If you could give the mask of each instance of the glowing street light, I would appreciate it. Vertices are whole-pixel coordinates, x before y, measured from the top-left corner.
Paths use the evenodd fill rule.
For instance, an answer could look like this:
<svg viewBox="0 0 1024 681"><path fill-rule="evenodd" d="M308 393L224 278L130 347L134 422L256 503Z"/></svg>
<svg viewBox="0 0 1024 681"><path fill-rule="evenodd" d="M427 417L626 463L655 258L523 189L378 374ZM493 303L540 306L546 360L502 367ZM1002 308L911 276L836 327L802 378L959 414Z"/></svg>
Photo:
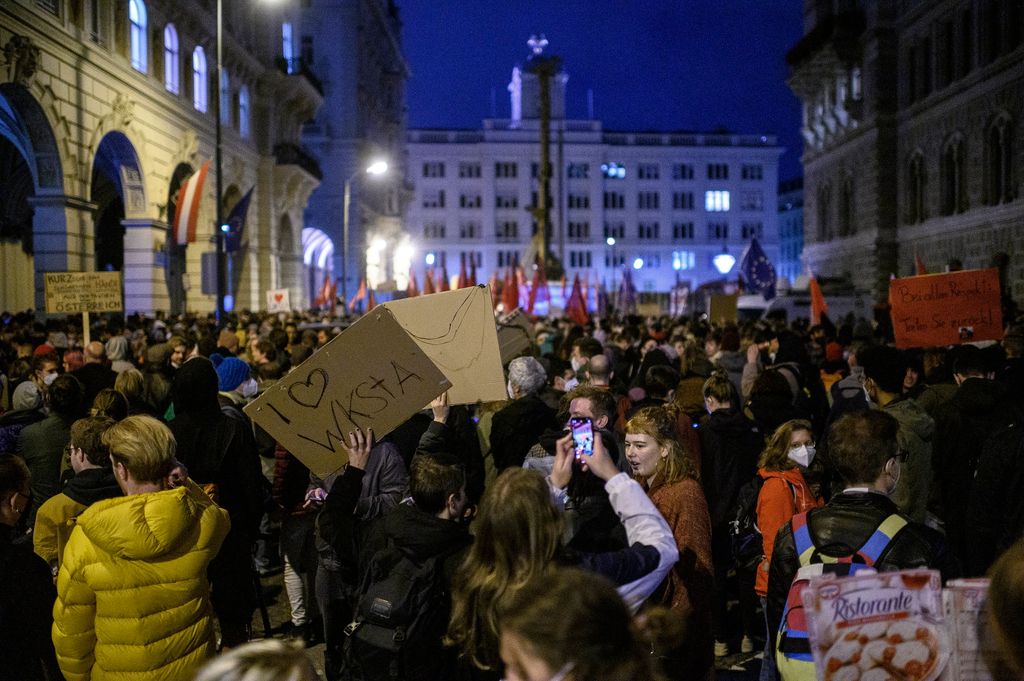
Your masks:
<svg viewBox="0 0 1024 681"><path fill-rule="evenodd" d="M727 252L724 252L713 257L713 264L720 274L725 275L732 269L736 262L736 258Z"/></svg>
<svg viewBox="0 0 1024 681"><path fill-rule="evenodd" d="M351 187L353 181L359 176L364 173L372 177L379 177L386 174L389 167L387 162L382 159L376 159L364 168L357 170L348 177L344 184L343 209L343 237L342 260L342 299L347 300L349 245Z"/></svg>

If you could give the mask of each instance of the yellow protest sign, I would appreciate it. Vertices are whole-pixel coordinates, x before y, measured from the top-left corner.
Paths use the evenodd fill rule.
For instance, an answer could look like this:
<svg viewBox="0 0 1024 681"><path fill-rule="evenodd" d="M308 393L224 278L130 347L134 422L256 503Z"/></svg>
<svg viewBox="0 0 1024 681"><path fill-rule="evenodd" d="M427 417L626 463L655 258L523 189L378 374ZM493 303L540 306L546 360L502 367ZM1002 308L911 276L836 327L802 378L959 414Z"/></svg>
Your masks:
<svg viewBox="0 0 1024 681"><path fill-rule="evenodd" d="M68 314L95 312L115 312L123 310L121 278L121 272L49 272L44 274L45 301L47 313Z"/></svg>

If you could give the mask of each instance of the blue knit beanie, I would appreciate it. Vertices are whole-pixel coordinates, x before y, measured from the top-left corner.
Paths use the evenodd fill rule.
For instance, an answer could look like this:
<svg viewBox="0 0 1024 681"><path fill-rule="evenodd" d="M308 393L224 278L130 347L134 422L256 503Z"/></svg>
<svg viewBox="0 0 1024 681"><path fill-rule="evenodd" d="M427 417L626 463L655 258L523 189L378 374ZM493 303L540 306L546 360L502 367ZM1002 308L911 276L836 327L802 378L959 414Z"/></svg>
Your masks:
<svg viewBox="0 0 1024 681"><path fill-rule="evenodd" d="M216 372L218 376L218 390L224 392L229 392L235 389L240 385L251 377L251 367L244 361L235 357L227 357L216 363Z"/></svg>

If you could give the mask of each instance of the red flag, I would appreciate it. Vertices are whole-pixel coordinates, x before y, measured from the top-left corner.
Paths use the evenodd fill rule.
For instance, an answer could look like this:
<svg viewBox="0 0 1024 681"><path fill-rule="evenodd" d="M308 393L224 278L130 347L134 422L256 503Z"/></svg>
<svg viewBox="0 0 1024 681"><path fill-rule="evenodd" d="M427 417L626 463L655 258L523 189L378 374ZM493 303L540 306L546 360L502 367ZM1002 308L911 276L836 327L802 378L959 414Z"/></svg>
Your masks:
<svg viewBox="0 0 1024 681"><path fill-rule="evenodd" d="M348 302L348 308L350 313L354 311L357 303L366 299L367 293L367 289L365 279L361 279L356 293Z"/></svg>
<svg viewBox="0 0 1024 681"><path fill-rule="evenodd" d="M517 299L518 295L515 284L515 274L510 266L506 271L501 298L505 314L509 313L517 307Z"/></svg>
<svg viewBox="0 0 1024 681"><path fill-rule="evenodd" d="M446 265L442 264L440 279L439 283L437 288L438 292L444 292L450 290L450 283L446 268Z"/></svg>
<svg viewBox="0 0 1024 681"><path fill-rule="evenodd" d="M337 286L336 282L332 280L329 286L329 300L330 316L336 316L337 312Z"/></svg>
<svg viewBox="0 0 1024 681"><path fill-rule="evenodd" d="M537 267L534 271L527 304L527 313L533 315L535 304L538 301L543 301L550 300L550 293L548 289L543 261L538 261Z"/></svg>
<svg viewBox="0 0 1024 681"><path fill-rule="evenodd" d="M915 276L919 276L928 274L927 268L921 258L915 253Z"/></svg>
<svg viewBox="0 0 1024 681"><path fill-rule="evenodd" d="M589 271L587 271L584 276L582 292L584 307L585 310L589 310Z"/></svg>
<svg viewBox="0 0 1024 681"><path fill-rule="evenodd" d="M811 301L811 321L812 325L817 325L821 323L821 317L828 312L828 306L826 302L816 278L812 275L809 280L809 290Z"/></svg>
<svg viewBox="0 0 1024 681"><path fill-rule="evenodd" d="M495 268L492 272L488 285L492 302L492 309L496 308L499 301L499 282L497 272Z"/></svg>
<svg viewBox="0 0 1024 681"><path fill-rule="evenodd" d="M408 298L417 297L419 293L418 287L414 271L410 267L409 276L409 280L406 293Z"/></svg>
<svg viewBox="0 0 1024 681"><path fill-rule="evenodd" d="M183 245L196 241L196 229L204 184L211 162L208 160L182 184L179 191L175 211L174 231L176 244Z"/></svg>
<svg viewBox="0 0 1024 681"><path fill-rule="evenodd" d="M434 275L433 268L431 268L425 272L423 292L423 295L429 295L435 293L434 282Z"/></svg>
<svg viewBox="0 0 1024 681"><path fill-rule="evenodd" d="M468 285L472 287L477 285L477 272L476 267L475 258L472 254L470 257L470 271L469 276Z"/></svg>
<svg viewBox="0 0 1024 681"><path fill-rule="evenodd" d="M313 302L313 306L318 308L327 305L330 288L330 282L329 277L325 272L325 278L322 285L318 291L316 297Z"/></svg>
<svg viewBox="0 0 1024 681"><path fill-rule="evenodd" d="M584 326L589 323L590 319L586 309L585 304L581 290L579 275L575 274L574 280L571 294L567 300L565 311L566 315L575 323Z"/></svg>
<svg viewBox="0 0 1024 681"><path fill-rule="evenodd" d="M367 307L367 312L369 312L376 307L376 303L374 295L373 289L369 289Z"/></svg>
<svg viewBox="0 0 1024 681"><path fill-rule="evenodd" d="M468 278L466 269L465 258L464 253L461 258L460 271L457 282L456 287L458 289L460 289L468 287Z"/></svg>

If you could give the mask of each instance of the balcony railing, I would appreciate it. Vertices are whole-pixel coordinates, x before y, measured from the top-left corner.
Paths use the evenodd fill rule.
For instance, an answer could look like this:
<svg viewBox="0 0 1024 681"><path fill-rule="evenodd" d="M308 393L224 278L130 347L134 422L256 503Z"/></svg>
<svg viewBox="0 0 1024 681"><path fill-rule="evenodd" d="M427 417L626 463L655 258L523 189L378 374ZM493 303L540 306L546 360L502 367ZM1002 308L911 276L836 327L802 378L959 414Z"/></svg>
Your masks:
<svg viewBox="0 0 1024 681"><path fill-rule="evenodd" d="M311 155L298 145L291 143L279 143L274 148L274 154L277 165L295 165L300 167L318 180L322 180L322 171L318 162Z"/></svg>
<svg viewBox="0 0 1024 681"><path fill-rule="evenodd" d="M287 58L278 56L275 60L275 66L283 73L287 75L301 75L316 89L319 94L323 95L323 87L321 82L313 73L306 62L300 58Z"/></svg>

